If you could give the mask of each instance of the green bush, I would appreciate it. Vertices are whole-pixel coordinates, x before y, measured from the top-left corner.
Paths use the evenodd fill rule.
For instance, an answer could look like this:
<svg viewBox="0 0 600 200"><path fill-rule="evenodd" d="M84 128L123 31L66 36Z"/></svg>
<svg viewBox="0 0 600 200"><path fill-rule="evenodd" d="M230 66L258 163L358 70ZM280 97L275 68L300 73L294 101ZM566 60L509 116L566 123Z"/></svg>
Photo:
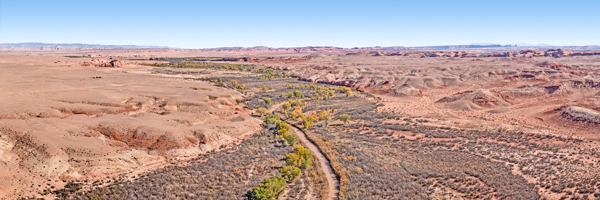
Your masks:
<svg viewBox="0 0 600 200"><path fill-rule="evenodd" d="M283 112L286 113L287 113L287 111L291 108L291 104L289 103L283 103L282 106Z"/></svg>
<svg viewBox="0 0 600 200"><path fill-rule="evenodd" d="M286 182L284 178L282 177L271 177L266 179L260 184L260 185L252 189L249 193L249 195L250 199L261 200L275 200L278 196L282 194L285 188Z"/></svg>
<svg viewBox="0 0 600 200"><path fill-rule="evenodd" d="M267 124L272 124L277 122L281 120L280 119L279 116L271 114L265 119L265 120Z"/></svg>
<svg viewBox="0 0 600 200"><path fill-rule="evenodd" d="M302 157L295 153L290 153L286 155L286 164L290 166L297 166L301 165L302 161Z"/></svg>
<svg viewBox="0 0 600 200"><path fill-rule="evenodd" d="M295 153L289 153L286 157L286 164L290 166L300 166L304 169L310 167L310 159L312 158L312 154L309 149L304 148L302 145L299 145L295 146Z"/></svg>
<svg viewBox="0 0 600 200"><path fill-rule="evenodd" d="M340 115L339 119L345 123L349 123L347 122L351 119L350 115L346 114L341 114L343 115Z"/></svg>
<svg viewBox="0 0 600 200"><path fill-rule="evenodd" d="M302 91L298 90L297 90L293 92L293 96L296 97L301 97L302 95Z"/></svg>
<svg viewBox="0 0 600 200"><path fill-rule="evenodd" d="M267 111L267 109L263 107L259 108L256 110L261 116L265 114Z"/></svg>
<svg viewBox="0 0 600 200"><path fill-rule="evenodd" d="M265 188L259 187L254 187L249 193L250 199L257 200L275 200L276 193L272 191Z"/></svg>
<svg viewBox="0 0 600 200"><path fill-rule="evenodd" d="M308 160L304 159L303 161L302 159L301 167L302 169L306 169L310 167L311 166L311 162Z"/></svg>
<svg viewBox="0 0 600 200"><path fill-rule="evenodd" d="M285 135L284 134L284 138L288 143L290 145L294 145L299 139L299 137L298 136L294 134L289 134L289 133Z"/></svg>
<svg viewBox="0 0 600 200"><path fill-rule="evenodd" d="M292 166L285 166L281 168L280 167L279 171L285 179L286 179L288 183L291 182L292 182L301 175L301 171L299 168Z"/></svg>
<svg viewBox="0 0 600 200"><path fill-rule="evenodd" d="M276 127L280 130L285 130L287 132L289 129L289 125L284 121L279 121L281 122L277 122Z"/></svg>

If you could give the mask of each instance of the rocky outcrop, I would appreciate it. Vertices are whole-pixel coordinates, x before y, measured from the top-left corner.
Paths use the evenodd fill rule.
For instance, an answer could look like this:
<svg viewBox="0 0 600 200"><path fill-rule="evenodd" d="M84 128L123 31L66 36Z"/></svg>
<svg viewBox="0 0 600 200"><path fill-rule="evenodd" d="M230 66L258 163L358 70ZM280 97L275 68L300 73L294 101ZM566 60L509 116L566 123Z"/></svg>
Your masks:
<svg viewBox="0 0 600 200"><path fill-rule="evenodd" d="M434 103L442 105L442 107L457 110L464 110L464 106L467 105L470 107L479 109L484 108L489 108L504 107L512 105L503 99L495 95L487 89L478 89L476 90L471 90L458 93L441 99ZM472 104L477 106L470 105Z"/></svg>
<svg viewBox="0 0 600 200"><path fill-rule="evenodd" d="M91 62L82 62L78 65L83 66L87 66L102 67L117 68L124 67L130 65L138 65L141 63L133 62L127 62L122 60L116 59L111 60L99 59L94 58Z"/></svg>
<svg viewBox="0 0 600 200"><path fill-rule="evenodd" d="M597 111L581 107L573 106L568 106L570 107L563 108L563 110L560 114L561 117L568 120L575 122L587 123L588 124L599 125L600 123L600 115Z"/></svg>
<svg viewBox="0 0 600 200"><path fill-rule="evenodd" d="M517 53L515 52L492 52L494 53L484 54L483 54L478 57L516 57Z"/></svg>
<svg viewBox="0 0 600 200"><path fill-rule="evenodd" d="M439 52L426 52L420 57L450 57L461 58L476 57L478 56L472 53L468 52L461 51L463 52L453 51L441 51Z"/></svg>
<svg viewBox="0 0 600 200"><path fill-rule="evenodd" d="M383 56L385 55L378 51L376 52L375 52L374 56Z"/></svg>
<svg viewBox="0 0 600 200"><path fill-rule="evenodd" d="M571 69L573 68L569 65L565 65L554 62L550 62L546 61L541 63L540 63L536 65L536 66L558 70Z"/></svg>
<svg viewBox="0 0 600 200"><path fill-rule="evenodd" d="M413 87L408 84L404 84L402 85L397 87L391 90L390 93L391 94L395 96L422 96L422 91Z"/></svg>

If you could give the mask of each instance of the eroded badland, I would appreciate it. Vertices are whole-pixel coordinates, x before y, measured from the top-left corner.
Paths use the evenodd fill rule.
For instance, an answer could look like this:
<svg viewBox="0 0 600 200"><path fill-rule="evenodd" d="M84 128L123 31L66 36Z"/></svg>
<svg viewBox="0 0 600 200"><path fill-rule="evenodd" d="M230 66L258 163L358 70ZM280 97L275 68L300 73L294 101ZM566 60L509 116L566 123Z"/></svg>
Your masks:
<svg viewBox="0 0 600 200"><path fill-rule="evenodd" d="M303 132L328 160L339 183L336 195L328 194L332 190L319 163L313 163L299 179L290 181L279 199L400 199L408 195L420 199L529 199L600 198L599 144L600 108L600 52L556 49L506 51L483 49L468 51L421 51L366 49L323 48L175 50L171 49L100 49L0 50L0 198L9 199L36 197L74 199L97 197L112 199L208 199L212 198L241 199L267 177L278 176L277 168L286 165L286 155L295 149L277 133L281 125L270 124L255 110L275 108L274 115ZM349 115L349 121L341 121L340 115ZM293 105L289 108L277 107L287 102Z"/></svg>

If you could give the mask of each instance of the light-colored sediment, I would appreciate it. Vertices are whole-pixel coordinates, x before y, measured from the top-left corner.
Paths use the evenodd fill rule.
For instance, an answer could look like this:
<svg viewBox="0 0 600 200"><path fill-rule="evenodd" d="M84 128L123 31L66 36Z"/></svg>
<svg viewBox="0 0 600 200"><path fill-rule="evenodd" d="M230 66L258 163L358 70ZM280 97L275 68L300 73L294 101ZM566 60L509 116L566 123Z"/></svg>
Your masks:
<svg viewBox="0 0 600 200"><path fill-rule="evenodd" d="M239 92L216 87L207 82L127 72L145 70L146 66L129 65L124 68L109 68L93 66L66 66L53 62L61 57L34 57L15 55L0 55L0 141L0 197L14 199L21 195L35 195L48 187L47 182L60 187L67 180L101 179L121 174L136 173L164 166L177 161L196 157L200 154L249 137L260 129L260 121L248 115L251 111L236 105L235 100L244 98Z"/></svg>

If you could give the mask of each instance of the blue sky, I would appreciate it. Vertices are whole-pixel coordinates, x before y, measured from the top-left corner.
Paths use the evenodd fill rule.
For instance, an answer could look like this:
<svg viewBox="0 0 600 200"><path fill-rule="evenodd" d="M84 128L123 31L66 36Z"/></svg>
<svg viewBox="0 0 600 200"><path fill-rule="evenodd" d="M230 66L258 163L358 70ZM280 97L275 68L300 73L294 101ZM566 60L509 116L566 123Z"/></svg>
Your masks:
<svg viewBox="0 0 600 200"><path fill-rule="evenodd" d="M314 46L362 47L371 46L416 46L453 45L479 43L509 44L518 43L562 45L600 45L600 0L582 1L513 1L509 0L447 1L427 1L423 0L405 1L295 1L291 0L271 1L225 1L195 1L173 0L169 1L99 0L70 1L66 0L0 0L0 43L12 43L25 42L152 45L185 48L200 48L241 46L245 47L258 46L283 47Z"/></svg>

